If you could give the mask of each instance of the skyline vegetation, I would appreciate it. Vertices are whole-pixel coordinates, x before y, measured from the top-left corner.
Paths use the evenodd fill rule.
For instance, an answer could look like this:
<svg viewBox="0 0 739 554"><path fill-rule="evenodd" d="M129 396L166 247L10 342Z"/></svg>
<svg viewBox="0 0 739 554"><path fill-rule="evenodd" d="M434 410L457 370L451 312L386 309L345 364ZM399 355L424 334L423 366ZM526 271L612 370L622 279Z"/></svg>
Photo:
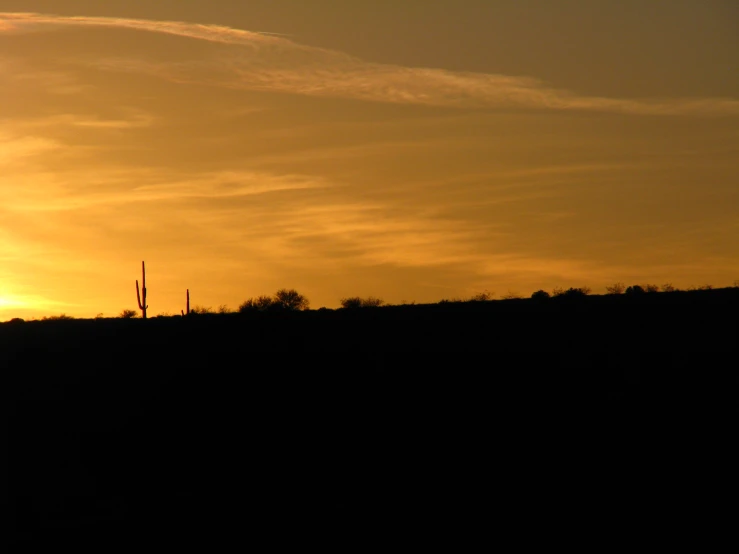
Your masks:
<svg viewBox="0 0 739 554"><path fill-rule="evenodd" d="M457 303L499 302L521 300L545 301L555 299L572 299L593 296L622 296L637 297L643 295L682 293L728 289L739 289L739 280L735 280L732 285L725 287L718 287L708 284L681 289L669 283L658 285L650 283L633 284L628 286L621 282L606 286L606 294L593 294L591 287L554 287L550 292L540 288L527 297L510 291L496 298L495 292L485 291L466 297L444 298L429 305ZM189 307L189 288L187 292L188 313L175 314L168 312L157 313L153 318L186 317L190 316L310 311L310 300L295 289L281 288L272 295L260 295L248 298L233 310L223 303L216 308L200 305ZM418 305L414 301L395 304L386 303L383 299L373 296L362 297L354 296L340 298L340 307L335 310L349 310ZM126 308L114 316L106 317L99 312L94 319L143 319L138 310ZM93 318L78 318L62 313L60 314L27 319L27 321L55 321ZM26 321L22 318L14 317L1 323ZM334 310L323 306L317 310Z"/></svg>

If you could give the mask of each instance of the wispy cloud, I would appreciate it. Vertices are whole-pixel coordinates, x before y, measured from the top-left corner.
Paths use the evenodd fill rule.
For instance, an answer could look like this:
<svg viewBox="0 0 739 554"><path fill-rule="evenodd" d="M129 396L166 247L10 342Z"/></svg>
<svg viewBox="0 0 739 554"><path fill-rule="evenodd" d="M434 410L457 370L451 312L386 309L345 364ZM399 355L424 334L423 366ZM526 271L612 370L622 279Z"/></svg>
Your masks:
<svg viewBox="0 0 739 554"><path fill-rule="evenodd" d="M739 100L730 98L652 99L637 100L588 96L549 87L536 79L506 75L449 71L441 69L407 67L369 62L335 51L302 45L282 37L221 26L181 22L99 17L68 17L27 13L0 13L0 34L23 33L68 26L107 27L168 34L237 47L226 56L222 55L208 62L166 63L135 59L97 60L91 63L106 69L149 73L180 82L205 82L226 87L370 101L433 106L489 109L500 108L594 111L644 115L739 115Z"/></svg>
<svg viewBox="0 0 739 554"><path fill-rule="evenodd" d="M9 123L15 129L21 129L29 131L36 131L40 129L56 127L56 128L73 127L104 129L132 129L150 127L156 119L151 115L139 110L127 110L126 117L116 119L70 113L26 119L14 119ZM0 141L4 140L0 134Z"/></svg>
<svg viewBox="0 0 739 554"><path fill-rule="evenodd" d="M0 167L6 166L12 163L16 164L26 159L62 147L57 142L43 137L33 136L13 136L6 133L0 133Z"/></svg>
<svg viewBox="0 0 739 554"><path fill-rule="evenodd" d="M88 85L80 82L69 72L55 70L31 68L27 64L21 63L5 55L0 58L0 81L4 86L17 85L26 85L43 91L50 94L65 95L71 95L80 93L92 88ZM3 28L0 17L0 35L5 34L8 30Z"/></svg>
<svg viewBox="0 0 739 554"><path fill-rule="evenodd" d="M29 177L16 174L10 178L0 177L0 196L6 209L32 214L142 204L160 205L164 202L184 203L193 200L236 199L281 192L321 189L331 186L320 178L298 175L278 175L248 171L227 171L213 172L190 176L164 175L161 171L146 169L121 169L107 168L103 173L76 171L66 173L36 171ZM38 152L32 139L28 146L28 157Z"/></svg>

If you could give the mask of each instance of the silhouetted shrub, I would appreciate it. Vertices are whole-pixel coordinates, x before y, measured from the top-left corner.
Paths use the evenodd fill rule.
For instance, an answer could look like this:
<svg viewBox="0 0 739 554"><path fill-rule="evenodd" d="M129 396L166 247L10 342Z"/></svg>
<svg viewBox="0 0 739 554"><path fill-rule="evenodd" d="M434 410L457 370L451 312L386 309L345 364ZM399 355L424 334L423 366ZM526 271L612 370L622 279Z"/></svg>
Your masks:
<svg viewBox="0 0 739 554"><path fill-rule="evenodd" d="M218 311L219 314L226 314L231 313L231 311L228 307L227 305L223 304L219 306L217 311Z"/></svg>
<svg viewBox="0 0 739 554"><path fill-rule="evenodd" d="M353 308L364 308L379 307L383 305L384 301L381 299L373 297L368 297L364 299L357 297L350 297L348 298L342 298L340 301L342 308L352 309Z"/></svg>
<svg viewBox="0 0 739 554"><path fill-rule="evenodd" d="M15 324L24 323L25 321L24 319L15 317L17 318L12 318L12 319L8 321L8 323Z"/></svg>
<svg viewBox="0 0 739 554"><path fill-rule="evenodd" d="M119 318L128 319L133 318L137 318L140 314L135 310L128 309L124 309L118 316Z"/></svg>
<svg viewBox="0 0 739 554"><path fill-rule="evenodd" d="M509 292L501 296L501 299L506 300L521 299L522 297L520 294L515 292L509 291Z"/></svg>
<svg viewBox="0 0 739 554"><path fill-rule="evenodd" d="M531 298L531 299L540 301L550 299L550 295L547 291L543 290L539 290L532 293Z"/></svg>
<svg viewBox="0 0 739 554"><path fill-rule="evenodd" d="M572 287L561 293L556 295L557 296L563 298L583 298L587 296L592 290L588 287L582 287L574 288Z"/></svg>
<svg viewBox="0 0 739 554"><path fill-rule="evenodd" d="M559 297L565 294L566 290L564 288L560 287L555 287L552 291L552 296L555 297Z"/></svg>
<svg viewBox="0 0 739 554"><path fill-rule="evenodd" d="M664 292L674 292L678 290L678 289L674 287L671 283L666 283L668 284L663 284L661 287L661 291Z"/></svg>
<svg viewBox="0 0 739 554"><path fill-rule="evenodd" d="M196 306L195 306L190 309L190 314L199 315L214 314L215 312L212 307Z"/></svg>
<svg viewBox="0 0 739 554"><path fill-rule="evenodd" d="M624 283L619 282L607 287L606 288L607 293L611 295L618 295L623 294L626 289L626 287Z"/></svg>
<svg viewBox="0 0 739 554"><path fill-rule="evenodd" d="M271 297L262 295L255 298L250 298L241 304L238 309L239 312L243 313L255 311L266 311L274 306L274 302Z"/></svg>
<svg viewBox="0 0 739 554"><path fill-rule="evenodd" d="M660 288L658 285L654 284L644 284L642 287L646 293L655 293L659 292Z"/></svg>
<svg viewBox="0 0 739 554"><path fill-rule="evenodd" d="M47 320L71 320L75 318L64 313L61 314L56 316L50 316L42 317L42 321Z"/></svg>
<svg viewBox="0 0 739 554"><path fill-rule="evenodd" d="M485 302L493 300L494 294L486 290L486 291L477 294L472 296L468 301L477 302Z"/></svg>
<svg viewBox="0 0 739 554"><path fill-rule="evenodd" d="M349 309L356 309L362 307L362 299L359 297L350 297L348 298L342 298L340 301L342 308Z"/></svg>
<svg viewBox="0 0 739 554"><path fill-rule="evenodd" d="M633 286L629 286L626 290L625 293L631 295L635 295L644 294L645 290L639 285L631 285Z"/></svg>

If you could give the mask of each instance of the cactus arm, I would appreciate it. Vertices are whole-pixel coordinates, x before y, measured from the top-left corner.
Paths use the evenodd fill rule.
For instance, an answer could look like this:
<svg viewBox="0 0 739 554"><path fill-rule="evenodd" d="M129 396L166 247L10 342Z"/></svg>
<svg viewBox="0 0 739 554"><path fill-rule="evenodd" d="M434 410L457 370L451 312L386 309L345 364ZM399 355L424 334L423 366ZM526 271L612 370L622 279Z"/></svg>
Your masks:
<svg viewBox="0 0 739 554"><path fill-rule="evenodd" d="M143 310L144 309L141 302L141 298L139 290L139 283L137 279L136 281L136 288L137 300L139 308L139 309Z"/></svg>

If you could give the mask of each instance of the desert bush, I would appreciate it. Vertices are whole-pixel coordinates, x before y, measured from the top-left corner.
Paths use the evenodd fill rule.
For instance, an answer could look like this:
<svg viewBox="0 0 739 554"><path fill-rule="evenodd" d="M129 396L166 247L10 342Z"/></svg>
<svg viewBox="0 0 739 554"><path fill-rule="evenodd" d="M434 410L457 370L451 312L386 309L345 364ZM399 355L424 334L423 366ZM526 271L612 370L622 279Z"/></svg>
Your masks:
<svg viewBox="0 0 739 554"><path fill-rule="evenodd" d="M519 299L524 298L519 293L511 291L507 291L509 292L501 296L501 299L506 300Z"/></svg>
<svg viewBox="0 0 739 554"><path fill-rule="evenodd" d="M555 297L559 297L565 294L566 290L564 288L560 287L555 287L552 291L552 296Z"/></svg>
<svg viewBox="0 0 739 554"><path fill-rule="evenodd" d="M607 294L614 295L619 295L624 293L626 289L625 283L618 282L606 287Z"/></svg>
<svg viewBox="0 0 739 554"><path fill-rule="evenodd" d="M646 293L655 293L659 292L660 288L658 285L654 284L643 284L642 287Z"/></svg>
<svg viewBox="0 0 739 554"><path fill-rule="evenodd" d="M536 300L545 300L550 298L551 297L549 293L547 291L543 290L538 290L533 293L532 292L531 299Z"/></svg>
<svg viewBox="0 0 739 554"><path fill-rule="evenodd" d="M346 308L350 309L355 308L381 307L385 302L381 299L370 296L366 298L355 297L343 298L340 301L342 308Z"/></svg>
<svg viewBox="0 0 739 554"><path fill-rule="evenodd" d="M257 297L248 299L239 306L238 311L244 313L254 311L265 311L273 307L274 303L273 298L263 295Z"/></svg>
<svg viewBox="0 0 739 554"><path fill-rule="evenodd" d="M481 302L492 301L495 295L487 290L472 296L468 301Z"/></svg>
<svg viewBox="0 0 739 554"><path fill-rule="evenodd" d="M632 285L627 288L625 292L626 294L635 295L640 294L644 294L645 290L639 285Z"/></svg>
<svg viewBox="0 0 739 554"><path fill-rule="evenodd" d="M264 295L257 297L248 299L239 306L238 311L244 313L252 311L283 310L294 311L303 310L307 310L309 306L309 300L294 289L280 289L275 293L274 297L264 296Z"/></svg>
<svg viewBox="0 0 739 554"><path fill-rule="evenodd" d="M217 312L220 314L226 314L231 313L231 311L228 307L227 305L223 304L219 306Z"/></svg>
<svg viewBox="0 0 739 554"><path fill-rule="evenodd" d="M75 318L64 313L62 313L62 314L54 316L48 316L42 317L42 321L47 320L71 320Z"/></svg>
<svg viewBox="0 0 739 554"><path fill-rule="evenodd" d="M191 308L190 311L191 314L201 315L210 314L214 314L215 312L212 307L207 307L198 305Z"/></svg>
<svg viewBox="0 0 739 554"><path fill-rule="evenodd" d="M128 309L124 309L118 316L120 318L126 319L137 318L140 314L135 310Z"/></svg>
<svg viewBox="0 0 739 554"><path fill-rule="evenodd" d="M340 299L341 307L347 309L356 309L362 307L362 298L358 297L349 297Z"/></svg>
<svg viewBox="0 0 739 554"><path fill-rule="evenodd" d="M662 292L674 292L679 290L670 283L665 283L667 284L664 284L660 287Z"/></svg>
<svg viewBox="0 0 739 554"><path fill-rule="evenodd" d="M555 296L563 298L583 298L588 295L592 290L588 287L577 287L579 288L570 287L570 288L561 292L555 294Z"/></svg>

